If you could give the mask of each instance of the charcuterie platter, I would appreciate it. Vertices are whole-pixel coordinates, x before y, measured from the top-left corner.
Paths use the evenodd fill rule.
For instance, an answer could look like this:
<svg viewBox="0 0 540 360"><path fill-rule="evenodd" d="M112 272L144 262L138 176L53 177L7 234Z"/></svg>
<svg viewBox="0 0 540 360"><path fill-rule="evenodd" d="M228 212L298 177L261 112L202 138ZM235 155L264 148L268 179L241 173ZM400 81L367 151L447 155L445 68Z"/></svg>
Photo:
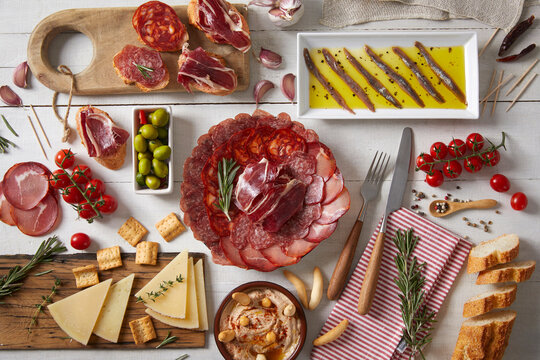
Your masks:
<svg viewBox="0 0 540 360"><path fill-rule="evenodd" d="M62 32L71 31L78 31L89 37L93 44L93 58L88 67L80 73L75 75L76 86L72 93L80 95L95 95L141 93L138 87L126 85L116 74L113 64L113 57L128 44L138 46L142 45L137 38L137 34L132 25L132 18L137 8L133 7L113 8L71 9L55 13L42 20L35 28L28 42L28 64L38 80L50 89L68 94L71 86L71 77L62 74L52 67L48 58L48 48L55 36ZM225 60L226 64L236 72L238 79L236 90L241 91L247 89L250 81L249 72L250 52L243 53L229 45L216 44L207 39L204 33L189 25L187 13L187 6L172 6L188 32L190 49L194 49L200 46L209 52L220 56ZM186 92L184 88L176 79L178 68L177 62L180 52L161 52L162 59L171 76L171 80L166 87L154 91L163 92ZM247 19L247 6L242 4L234 5L242 16Z"/></svg>

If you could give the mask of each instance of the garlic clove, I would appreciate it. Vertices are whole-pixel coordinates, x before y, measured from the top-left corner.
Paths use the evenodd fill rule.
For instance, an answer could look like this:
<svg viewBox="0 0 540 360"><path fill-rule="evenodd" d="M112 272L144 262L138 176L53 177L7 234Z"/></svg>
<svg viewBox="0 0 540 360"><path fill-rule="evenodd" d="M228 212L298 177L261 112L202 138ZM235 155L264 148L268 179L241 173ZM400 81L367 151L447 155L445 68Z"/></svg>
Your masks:
<svg viewBox="0 0 540 360"><path fill-rule="evenodd" d="M0 99L6 104L12 106L20 106L22 105L22 101L20 97L19 97L9 86L5 85L0 87Z"/></svg>
<svg viewBox="0 0 540 360"><path fill-rule="evenodd" d="M295 81L296 77L293 73L288 73L282 78L281 85L281 90L284 96L292 102L294 101L295 95Z"/></svg>
<svg viewBox="0 0 540 360"><path fill-rule="evenodd" d="M261 47L261 49L258 57L257 60L264 66L271 69L278 69L282 62L282 57L278 54L270 50Z"/></svg>
<svg viewBox="0 0 540 360"><path fill-rule="evenodd" d="M13 76L13 83L17 86L21 88L26 88L27 84L27 79L28 65L26 61L18 65L15 70Z"/></svg>
<svg viewBox="0 0 540 360"><path fill-rule="evenodd" d="M304 11L304 7L301 0L281 0L279 6L268 11L268 15L270 19L276 26L281 27L287 27L296 24L300 19L303 15Z"/></svg>
<svg viewBox="0 0 540 360"><path fill-rule="evenodd" d="M259 103L259 102L265 94L267 92L271 89L275 87L273 83L271 81L265 80L261 80L255 85L254 90L254 96L256 103L257 108Z"/></svg>

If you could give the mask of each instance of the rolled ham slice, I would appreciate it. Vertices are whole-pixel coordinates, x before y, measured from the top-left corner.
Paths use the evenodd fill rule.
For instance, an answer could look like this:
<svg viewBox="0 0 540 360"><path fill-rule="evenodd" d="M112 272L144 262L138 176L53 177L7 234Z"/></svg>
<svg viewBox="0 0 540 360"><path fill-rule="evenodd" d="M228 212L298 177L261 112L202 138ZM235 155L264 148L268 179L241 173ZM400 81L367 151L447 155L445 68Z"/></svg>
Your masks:
<svg viewBox="0 0 540 360"><path fill-rule="evenodd" d="M47 195L49 191L49 184L48 180L51 173L44 165L36 162L24 162L13 166L5 173L3 181L3 192L6 199L13 207L23 210L29 210L37 206Z"/></svg>
<svg viewBox="0 0 540 360"><path fill-rule="evenodd" d="M2 184L0 181L0 221L1 221L8 225L12 226L16 225L12 218L10 213L12 207L9 203L5 198L4 194L3 193Z"/></svg>
<svg viewBox="0 0 540 360"><path fill-rule="evenodd" d="M49 232L55 224L58 217L59 209L57 201L53 194L48 194L42 201L37 204L38 205L30 210L23 210L13 207L11 210L11 215L19 230L25 234L31 236L40 236Z"/></svg>

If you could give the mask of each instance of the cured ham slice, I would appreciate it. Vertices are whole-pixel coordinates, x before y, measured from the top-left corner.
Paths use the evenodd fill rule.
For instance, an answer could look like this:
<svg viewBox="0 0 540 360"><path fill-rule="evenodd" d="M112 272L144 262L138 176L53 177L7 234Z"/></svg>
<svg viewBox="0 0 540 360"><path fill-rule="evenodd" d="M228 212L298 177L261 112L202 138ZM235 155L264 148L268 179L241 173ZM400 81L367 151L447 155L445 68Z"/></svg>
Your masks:
<svg viewBox="0 0 540 360"><path fill-rule="evenodd" d="M3 192L7 201L15 208L23 210L29 210L37 206L40 201L46 197L49 191L49 184L48 180L51 173L46 167L39 163L35 162L25 162L16 164L9 169L4 176L3 181Z"/></svg>
<svg viewBox="0 0 540 360"><path fill-rule="evenodd" d="M336 169L336 161L330 149L325 145L319 142L317 143L308 143L308 153L316 157L317 163L317 169L316 174L322 177L324 179L325 183L334 173Z"/></svg>
<svg viewBox="0 0 540 360"><path fill-rule="evenodd" d="M344 186L344 182L343 177L340 171L337 168L333 175L327 181L324 186L324 197L322 203L324 205L331 203L335 199L337 198L342 191Z"/></svg>
<svg viewBox="0 0 540 360"><path fill-rule="evenodd" d="M264 257L270 261L274 265L279 267L283 266L287 266L295 264L299 261L301 257L292 257L285 254L282 250L280 245L276 244L269 248L260 251Z"/></svg>
<svg viewBox="0 0 540 360"><path fill-rule="evenodd" d="M165 64L157 51L146 48L131 45L127 45L113 57L113 65L118 76L127 84L134 84L144 92L161 89L167 86L169 82L169 73Z"/></svg>
<svg viewBox="0 0 540 360"><path fill-rule="evenodd" d="M231 263L236 266L247 269L248 267L240 255L239 249L232 244L230 237L222 237L220 243L222 249L224 254Z"/></svg>
<svg viewBox="0 0 540 360"><path fill-rule="evenodd" d="M304 200L306 205L321 203L325 186L324 180L319 175L313 175L311 184L307 187L306 196Z"/></svg>
<svg viewBox="0 0 540 360"><path fill-rule="evenodd" d="M322 216L316 221L320 224L328 224L332 223L336 221L347 212L350 207L350 196L347 188L344 188L340 195L332 202L322 207Z"/></svg>
<svg viewBox="0 0 540 360"><path fill-rule="evenodd" d="M11 215L18 229L25 234L31 236L39 236L48 233L53 227L58 217L59 210L57 200L53 194L49 194L33 208L29 210L23 210L13 207L11 210Z"/></svg>
<svg viewBox="0 0 540 360"><path fill-rule="evenodd" d="M320 243L321 241L330 237L337 227L337 222L329 224L320 224L316 222L309 228L309 232L305 239L307 241L316 243Z"/></svg>
<svg viewBox="0 0 540 360"><path fill-rule="evenodd" d="M204 92L216 95L226 95L231 93L237 88L237 76L234 70L225 66L225 62L220 56L207 52L201 47L191 50L187 48L186 44L179 58L178 63L179 72L177 80L188 92L192 93L191 86Z"/></svg>
<svg viewBox="0 0 540 360"><path fill-rule="evenodd" d="M1 221L8 225L12 226L16 225L12 218L10 213L12 207L6 199L3 193L2 187L2 183L0 181L0 221Z"/></svg>
<svg viewBox="0 0 540 360"><path fill-rule="evenodd" d="M260 195L264 189L265 184L273 182L277 178L279 171L278 167L274 164L270 163L265 157L260 162L251 164L246 167L243 173L239 176L235 192L236 202L239 208L246 212L249 212L253 205L254 200Z"/></svg>
<svg viewBox="0 0 540 360"><path fill-rule="evenodd" d="M244 249L240 250L240 255L243 261L250 267L256 269L260 271L267 272L275 270L277 266L273 264L263 256L263 255L260 251L255 249L250 245L247 245Z"/></svg>
<svg viewBox="0 0 540 360"><path fill-rule="evenodd" d="M303 257L315 248L319 244L314 242L310 242L302 239L297 239L290 244L282 247L283 252L290 257Z"/></svg>

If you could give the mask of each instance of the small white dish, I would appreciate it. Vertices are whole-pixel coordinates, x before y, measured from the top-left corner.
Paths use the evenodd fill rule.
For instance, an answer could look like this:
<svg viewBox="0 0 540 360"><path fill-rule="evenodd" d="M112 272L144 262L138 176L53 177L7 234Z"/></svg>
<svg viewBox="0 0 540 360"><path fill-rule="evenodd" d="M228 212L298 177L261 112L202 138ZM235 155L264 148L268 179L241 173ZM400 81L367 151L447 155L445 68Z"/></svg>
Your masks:
<svg viewBox="0 0 540 360"><path fill-rule="evenodd" d="M297 117L305 119L442 119L479 119L479 84L477 38L476 32L440 31L363 31L365 32L297 33L297 80L298 96ZM430 108L378 109L374 112L364 109L353 109L357 114L352 114L341 108L325 109L318 109L310 108L309 99L309 72L305 64L303 53L303 49L327 47L331 48L342 47L353 49L362 47L366 44L374 48L397 46L407 47L414 46L414 41L419 41L428 46L460 46L464 47L466 87L467 109L444 109Z"/></svg>
<svg viewBox="0 0 540 360"><path fill-rule="evenodd" d="M142 106L133 108L132 129L132 135L131 139L132 143L132 173L133 189L136 194L151 195L163 195L172 193L174 184L174 172L173 165L174 163L173 158L174 154L173 133L173 123L174 125L172 110L171 106ZM167 188L155 189L156 190L141 187L136 181L136 176L138 172L138 162L137 153L133 145L133 141L138 132L140 126L139 115L138 117L139 110L144 110L148 116L152 112L159 108L163 108L169 113L168 138L168 144L171 149L171 155L168 161L169 171Z"/></svg>

